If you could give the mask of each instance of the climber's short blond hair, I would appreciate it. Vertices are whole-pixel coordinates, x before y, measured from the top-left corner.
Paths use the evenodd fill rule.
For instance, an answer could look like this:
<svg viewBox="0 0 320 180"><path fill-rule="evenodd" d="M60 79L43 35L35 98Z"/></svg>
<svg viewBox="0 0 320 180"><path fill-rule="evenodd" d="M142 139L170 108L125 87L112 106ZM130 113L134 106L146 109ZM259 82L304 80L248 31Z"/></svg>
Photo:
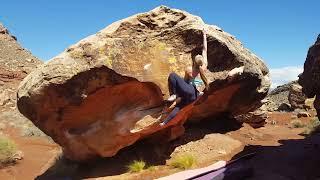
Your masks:
<svg viewBox="0 0 320 180"><path fill-rule="evenodd" d="M202 55L196 55L194 59L194 63L195 67L199 68L199 67L203 65L203 61L204 59Z"/></svg>

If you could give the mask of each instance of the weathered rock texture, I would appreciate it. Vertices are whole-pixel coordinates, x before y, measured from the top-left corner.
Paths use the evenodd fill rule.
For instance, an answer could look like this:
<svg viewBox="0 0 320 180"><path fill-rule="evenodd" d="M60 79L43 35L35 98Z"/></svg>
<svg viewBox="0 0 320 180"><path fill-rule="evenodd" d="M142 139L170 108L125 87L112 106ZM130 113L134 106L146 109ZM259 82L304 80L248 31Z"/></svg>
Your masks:
<svg viewBox="0 0 320 180"><path fill-rule="evenodd" d="M33 125L32 122L20 114L16 107L16 94L18 87L19 83L34 69L39 65L43 63L42 62L19 44L14 36L10 34L9 30L0 23L0 84L0 123L4 123L9 124L17 128L21 128L23 135L28 135L43 134L40 130Z"/></svg>
<svg viewBox="0 0 320 180"><path fill-rule="evenodd" d="M318 116L320 112L320 100L319 102L320 96L320 35L319 35L314 45L312 45L309 49L308 54L306 60L304 64L304 69L303 73L299 76L299 84L303 87L303 91L307 97L312 98L316 96L314 103L314 106L317 111Z"/></svg>
<svg viewBox="0 0 320 180"><path fill-rule="evenodd" d="M279 86L273 90L267 95L266 100L267 101L266 106L266 110L273 112L274 111L292 111L296 109L310 109L310 107L306 102L307 98L302 91L302 87L299 85L297 81L293 81L286 84Z"/></svg>
<svg viewBox="0 0 320 180"><path fill-rule="evenodd" d="M298 112L297 116L298 118L305 117L311 117L311 114L307 112Z"/></svg>
<svg viewBox="0 0 320 180"><path fill-rule="evenodd" d="M21 47L14 36L11 35L7 29L0 22L0 61L1 65L0 70L0 107L7 105L8 106L15 106L16 96L16 91L19 84L27 75L33 69L38 65L41 64L41 61L35 57L28 51Z"/></svg>
<svg viewBox="0 0 320 180"><path fill-rule="evenodd" d="M295 81L293 81L286 84L279 86L274 89L267 95L266 100L268 101L266 104L268 112L269 111L275 111L279 110L279 107L282 106L283 106L283 104L289 104L291 109L291 106L288 99L289 95L290 86L293 84L297 84L297 82Z"/></svg>
<svg viewBox="0 0 320 180"><path fill-rule="evenodd" d="M302 87L298 84L293 84L290 86L288 98L290 104L293 109L304 109L306 107L305 102L307 98L306 97L302 91Z"/></svg>
<svg viewBox="0 0 320 180"><path fill-rule="evenodd" d="M239 122L246 123L250 124L251 127L257 128L262 127L266 124L266 120L267 120L269 116L268 115L268 111L266 109L265 105L262 105L261 107L254 111L244 114L239 115L235 117Z"/></svg>
<svg viewBox="0 0 320 180"><path fill-rule="evenodd" d="M183 124L188 119L201 119L226 114L231 117L252 111L261 106L260 100L264 98L268 91L270 85L268 69L258 57L243 47L241 43L232 36L215 26L205 24L201 19L186 12L161 6L149 12L136 15L114 23L97 33L82 40L34 71L21 83L18 93L18 105L20 112L30 119L47 134L63 147L65 155L70 159L82 161L95 156L109 157L114 155L122 148L130 145L140 139L148 137L152 134L167 134L169 139L175 138L183 133ZM208 70L206 74L210 82L210 88L200 99L186 107L165 127L160 127L158 121L161 117L163 95L168 96L167 79L169 73L173 71L183 76L184 67L192 64L192 58L196 55L201 53L203 39L201 30L205 27L208 32Z"/></svg>

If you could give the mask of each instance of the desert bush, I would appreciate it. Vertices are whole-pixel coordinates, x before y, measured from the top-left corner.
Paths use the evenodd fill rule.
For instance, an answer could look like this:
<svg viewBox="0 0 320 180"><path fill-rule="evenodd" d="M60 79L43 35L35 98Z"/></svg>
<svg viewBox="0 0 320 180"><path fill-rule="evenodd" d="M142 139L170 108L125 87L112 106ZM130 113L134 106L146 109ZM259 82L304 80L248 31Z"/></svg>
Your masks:
<svg viewBox="0 0 320 180"><path fill-rule="evenodd" d="M156 170L156 166L151 166L153 165L149 166L148 165L147 170L151 171L155 171Z"/></svg>
<svg viewBox="0 0 320 180"><path fill-rule="evenodd" d="M290 122L292 128L301 128L306 126L302 123L302 121L298 119L295 119Z"/></svg>
<svg viewBox="0 0 320 180"><path fill-rule="evenodd" d="M188 169L192 167L196 164L196 160L194 156L190 154L186 154L182 155L179 156L175 157L174 157L170 163L170 167L171 166L175 168L184 169L182 170Z"/></svg>
<svg viewBox="0 0 320 180"><path fill-rule="evenodd" d="M129 172L139 172L143 170L145 168L146 164L144 161L140 160L138 161L136 160L134 161L128 165L128 168Z"/></svg>
<svg viewBox="0 0 320 180"><path fill-rule="evenodd" d="M13 157L17 150L16 148L16 144L13 141L6 137L0 137L0 164L1 166L5 165L9 163L14 163L15 161L14 157Z"/></svg>
<svg viewBox="0 0 320 180"><path fill-rule="evenodd" d="M316 116L315 118L310 121L310 122L306 127L305 131L302 133L305 135L310 135L320 132L320 122L318 118Z"/></svg>

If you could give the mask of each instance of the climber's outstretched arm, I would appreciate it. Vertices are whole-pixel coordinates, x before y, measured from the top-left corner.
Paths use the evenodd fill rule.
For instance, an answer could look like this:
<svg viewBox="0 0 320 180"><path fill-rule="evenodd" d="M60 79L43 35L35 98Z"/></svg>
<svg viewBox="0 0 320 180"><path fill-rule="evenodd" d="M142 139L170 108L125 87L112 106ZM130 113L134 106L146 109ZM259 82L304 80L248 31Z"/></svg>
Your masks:
<svg viewBox="0 0 320 180"><path fill-rule="evenodd" d="M207 68L208 63L207 60L207 39L206 30L204 29L202 30L203 34L203 47L202 54L204 63L203 66L205 68Z"/></svg>

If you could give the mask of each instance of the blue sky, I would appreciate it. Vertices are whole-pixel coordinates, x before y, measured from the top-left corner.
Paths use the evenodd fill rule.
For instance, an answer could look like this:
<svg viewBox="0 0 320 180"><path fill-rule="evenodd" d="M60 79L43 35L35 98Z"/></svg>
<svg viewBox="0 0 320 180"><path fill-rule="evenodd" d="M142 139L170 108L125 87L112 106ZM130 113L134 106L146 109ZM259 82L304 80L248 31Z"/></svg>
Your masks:
<svg viewBox="0 0 320 180"><path fill-rule="evenodd" d="M237 37L248 48L263 59L271 69L280 69L286 67L301 68L305 59L309 46L313 44L318 33L320 33L320 12L319 14L320 1L316 0L303 1L293 0L270 0L266 1L250 0L147 0L74 0L8 0L1 2L0 21L16 36L21 44L35 55L43 60L48 60L61 52L66 48L87 36L95 33L115 21L140 12L148 11L160 5L165 5L176 8L185 10L193 14L201 16L207 24L214 24Z"/></svg>

